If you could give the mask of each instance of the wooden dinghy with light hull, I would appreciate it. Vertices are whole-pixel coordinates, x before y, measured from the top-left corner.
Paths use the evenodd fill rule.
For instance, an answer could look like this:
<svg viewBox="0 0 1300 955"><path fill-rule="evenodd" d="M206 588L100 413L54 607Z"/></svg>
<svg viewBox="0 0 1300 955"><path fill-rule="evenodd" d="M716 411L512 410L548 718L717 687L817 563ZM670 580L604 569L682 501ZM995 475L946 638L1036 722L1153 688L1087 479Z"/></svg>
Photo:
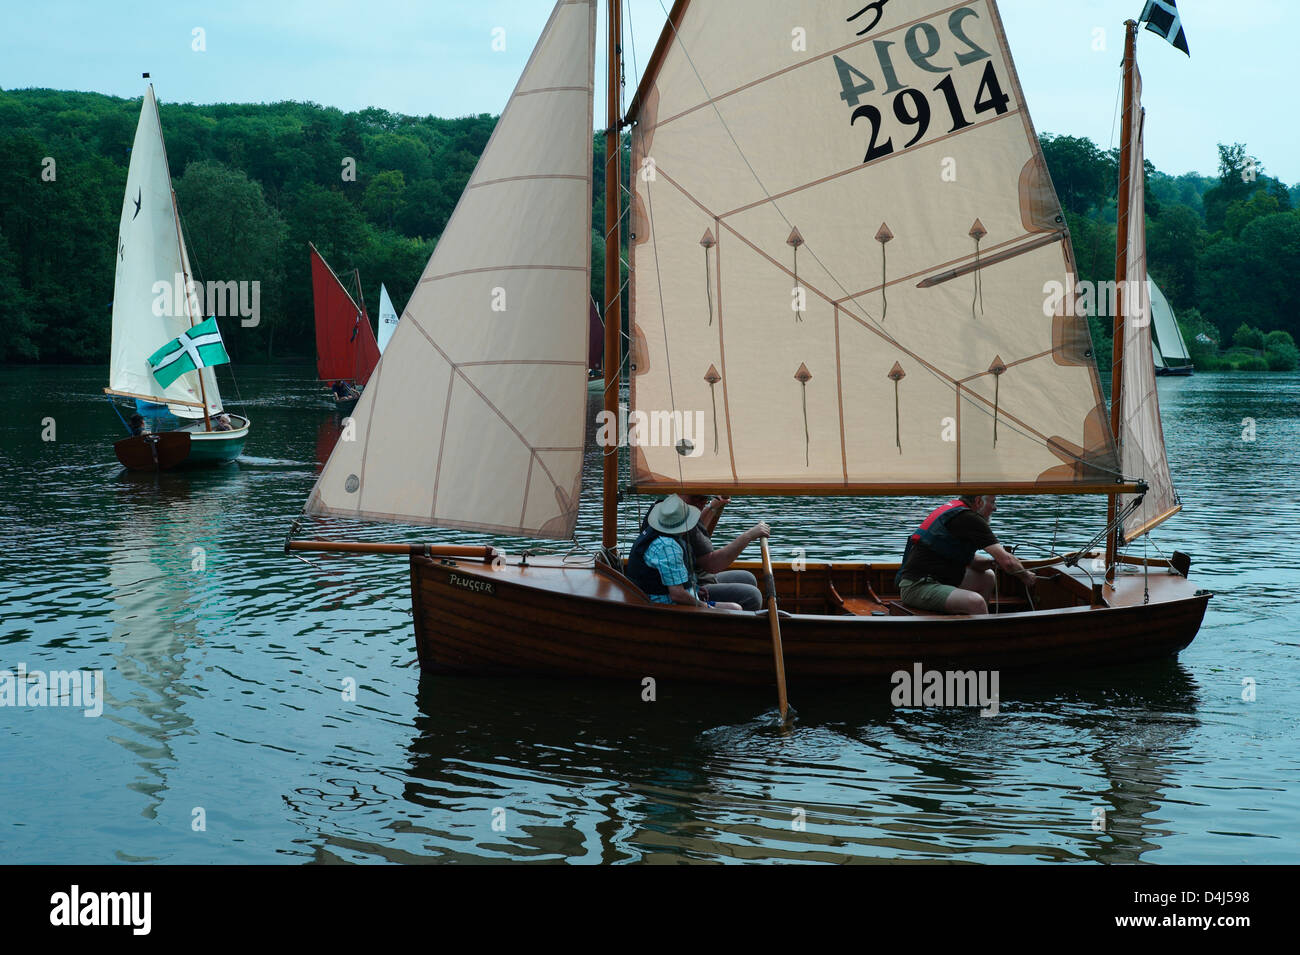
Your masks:
<svg viewBox="0 0 1300 955"><path fill-rule="evenodd" d="M903 608L894 597L873 598L891 582L898 565L853 563L814 565L795 573L787 563L774 566L780 606L791 613L781 619L786 673L794 683L845 681L886 675L920 662L930 668L981 669L1071 668L1125 663L1174 655L1193 641L1210 596L1160 561L1150 561L1145 581L1151 600L1143 604L1144 574L1120 573L1100 604L1092 604L1092 588L1061 563L1029 563L1040 576L1032 612L1023 597L1003 599L994 615L930 615ZM774 681L766 611L755 614L701 610L652 603L630 581L606 565L528 558L526 563L412 556L410 566L417 647L423 671L474 676L527 674L761 685ZM1024 593L1011 580L1000 581L1002 593ZM758 571L758 566L742 563L736 567Z"/></svg>

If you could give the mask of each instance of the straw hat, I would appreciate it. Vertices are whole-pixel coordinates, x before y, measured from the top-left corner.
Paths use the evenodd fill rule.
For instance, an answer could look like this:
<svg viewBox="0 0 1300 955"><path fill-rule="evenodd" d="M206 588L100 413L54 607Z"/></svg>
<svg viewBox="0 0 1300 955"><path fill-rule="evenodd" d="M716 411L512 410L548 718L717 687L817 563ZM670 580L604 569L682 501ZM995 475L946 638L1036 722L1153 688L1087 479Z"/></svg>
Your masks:
<svg viewBox="0 0 1300 955"><path fill-rule="evenodd" d="M698 508L686 504L679 495L671 495L658 503L651 510L647 519L650 526L659 532L670 535L676 535L684 533L695 527L701 515Z"/></svg>

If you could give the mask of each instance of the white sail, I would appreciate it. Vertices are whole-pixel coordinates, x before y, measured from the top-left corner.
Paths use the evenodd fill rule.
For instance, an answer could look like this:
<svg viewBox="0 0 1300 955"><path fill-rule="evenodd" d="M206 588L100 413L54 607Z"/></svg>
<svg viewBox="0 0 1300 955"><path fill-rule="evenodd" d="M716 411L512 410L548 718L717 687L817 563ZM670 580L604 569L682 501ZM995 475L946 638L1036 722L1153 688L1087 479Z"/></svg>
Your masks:
<svg viewBox="0 0 1300 955"><path fill-rule="evenodd" d="M1120 458L1125 475L1145 480L1149 487L1141 506L1123 522L1122 541L1131 541L1180 510L1167 459L1154 370L1152 304L1147 272L1145 230L1143 136L1144 114L1140 106L1141 80L1136 64L1132 71L1133 96L1130 163L1120 187L1128 190L1127 272L1125 285L1119 438ZM1121 495L1121 505L1131 500L1131 496Z"/></svg>
<svg viewBox="0 0 1300 955"><path fill-rule="evenodd" d="M1099 486L1116 480L1118 467L1085 318L1071 314L1061 290L1074 287L1073 254L993 2L984 0L957 6L932 0L863 5L822 0L748 0L744 4L691 0L661 40L659 69L647 77L633 107L632 405L649 428L633 451L633 484L648 491L690 485L827 493L979 488L1021 492ZM689 445L664 432L680 421L704 424Z"/></svg>
<svg viewBox="0 0 1300 955"><path fill-rule="evenodd" d="M1159 368L1162 363L1158 358L1163 357L1163 365L1174 367L1184 366L1191 363L1191 358L1179 327L1172 307L1161 290L1148 276L1154 337L1153 345L1158 359L1156 364Z"/></svg>
<svg viewBox="0 0 1300 955"><path fill-rule="evenodd" d="M593 81L596 14L594 0L558 2L520 80L354 414L355 440L339 440L309 499L307 513L482 530L536 537L568 538L576 525L583 449L591 230Z"/></svg>
<svg viewBox="0 0 1300 955"><path fill-rule="evenodd" d="M385 287L381 282L379 317L378 315L379 329L377 341L379 350L382 354L398 324L399 318Z"/></svg>
<svg viewBox="0 0 1300 955"><path fill-rule="evenodd" d="M146 358L200 320L183 291L185 278L192 275L177 223L173 192L152 84L145 93L131 155L117 241L115 287L113 304L109 391L161 402L184 402L169 404L169 410L182 417L202 417L201 390L195 374L184 375L164 390L157 384ZM209 368L204 379L210 413L216 413L222 407L214 376Z"/></svg>

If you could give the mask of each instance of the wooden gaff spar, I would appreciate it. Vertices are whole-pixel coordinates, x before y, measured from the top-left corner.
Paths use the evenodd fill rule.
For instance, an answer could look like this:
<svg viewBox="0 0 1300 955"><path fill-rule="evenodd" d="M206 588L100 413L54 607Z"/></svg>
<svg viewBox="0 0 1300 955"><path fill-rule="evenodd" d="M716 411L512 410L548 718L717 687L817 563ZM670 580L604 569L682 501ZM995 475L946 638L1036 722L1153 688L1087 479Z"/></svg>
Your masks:
<svg viewBox="0 0 1300 955"><path fill-rule="evenodd" d="M1075 288L1073 251L992 0L954 6L930 0L871 5L823 0L677 0L626 118L620 116L619 3L610 0L606 328L619 330L619 130L631 125L629 374L632 410L702 414L710 433L630 449L632 492L796 495L1109 494L1130 540L1169 515L1147 495L1165 455L1159 432L1108 421L1086 321L1064 298L1044 308L1044 287ZM310 495L305 513L561 540L573 537L581 485L588 305L595 0L568 0L558 3L354 416L356 440L338 443ZM1104 585L1071 557L1026 562L1040 577L1032 605L1004 579L995 616L920 614L898 602L894 564L808 562L773 566L785 670L794 685L888 674L914 665L967 669L1113 664L1176 654L1196 636L1210 595L1188 583L1186 562L1117 557ZM409 556L418 655L425 671L467 674L525 673L772 685L771 613L743 614L652 603L611 561L484 552L475 556ZM617 548L617 455L605 454L603 552ZM617 412L622 336L606 334L606 408ZM1125 136L1137 133L1130 33ZM887 277L874 247L879 222L891 224ZM787 239L801 235L797 283ZM1127 363L1116 385L1116 402L1132 386ZM939 176L946 158L957 164L958 185ZM1130 322L1124 334L1149 337L1149 323ZM714 237L702 275L699 236ZM791 44L786 22L803 25L803 43ZM289 541L286 549L309 550L321 542ZM888 324L877 310L888 284Z"/></svg>

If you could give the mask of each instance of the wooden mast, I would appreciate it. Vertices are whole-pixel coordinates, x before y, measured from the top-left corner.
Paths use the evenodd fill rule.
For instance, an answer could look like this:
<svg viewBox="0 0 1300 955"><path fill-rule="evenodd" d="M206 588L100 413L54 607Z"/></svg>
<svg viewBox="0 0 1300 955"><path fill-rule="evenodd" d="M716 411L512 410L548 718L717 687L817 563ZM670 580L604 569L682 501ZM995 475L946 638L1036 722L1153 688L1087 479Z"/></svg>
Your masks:
<svg viewBox="0 0 1300 955"><path fill-rule="evenodd" d="M606 420L618 421L621 366L620 206L621 164L620 134L621 120L620 112L622 63L621 58L621 0L607 0L608 52L606 154L604 317L605 371L604 410L607 414ZM603 474L602 551L612 559L617 547L618 446L616 442L612 447L603 449Z"/></svg>
<svg viewBox="0 0 1300 955"><path fill-rule="evenodd" d="M1111 410L1111 429L1118 443L1121 439L1122 377L1128 259L1129 209L1130 169L1132 150L1132 112L1134 108L1132 75L1135 68L1135 48L1138 23L1127 19L1123 69L1123 94L1122 133L1119 180L1117 235L1115 312L1113 323ZM1108 497L1107 520L1108 531L1105 556L1107 581L1113 581L1115 560L1118 552L1119 530L1115 525L1118 502L1116 493ZM1137 210L1137 214L1143 215L1145 210Z"/></svg>

